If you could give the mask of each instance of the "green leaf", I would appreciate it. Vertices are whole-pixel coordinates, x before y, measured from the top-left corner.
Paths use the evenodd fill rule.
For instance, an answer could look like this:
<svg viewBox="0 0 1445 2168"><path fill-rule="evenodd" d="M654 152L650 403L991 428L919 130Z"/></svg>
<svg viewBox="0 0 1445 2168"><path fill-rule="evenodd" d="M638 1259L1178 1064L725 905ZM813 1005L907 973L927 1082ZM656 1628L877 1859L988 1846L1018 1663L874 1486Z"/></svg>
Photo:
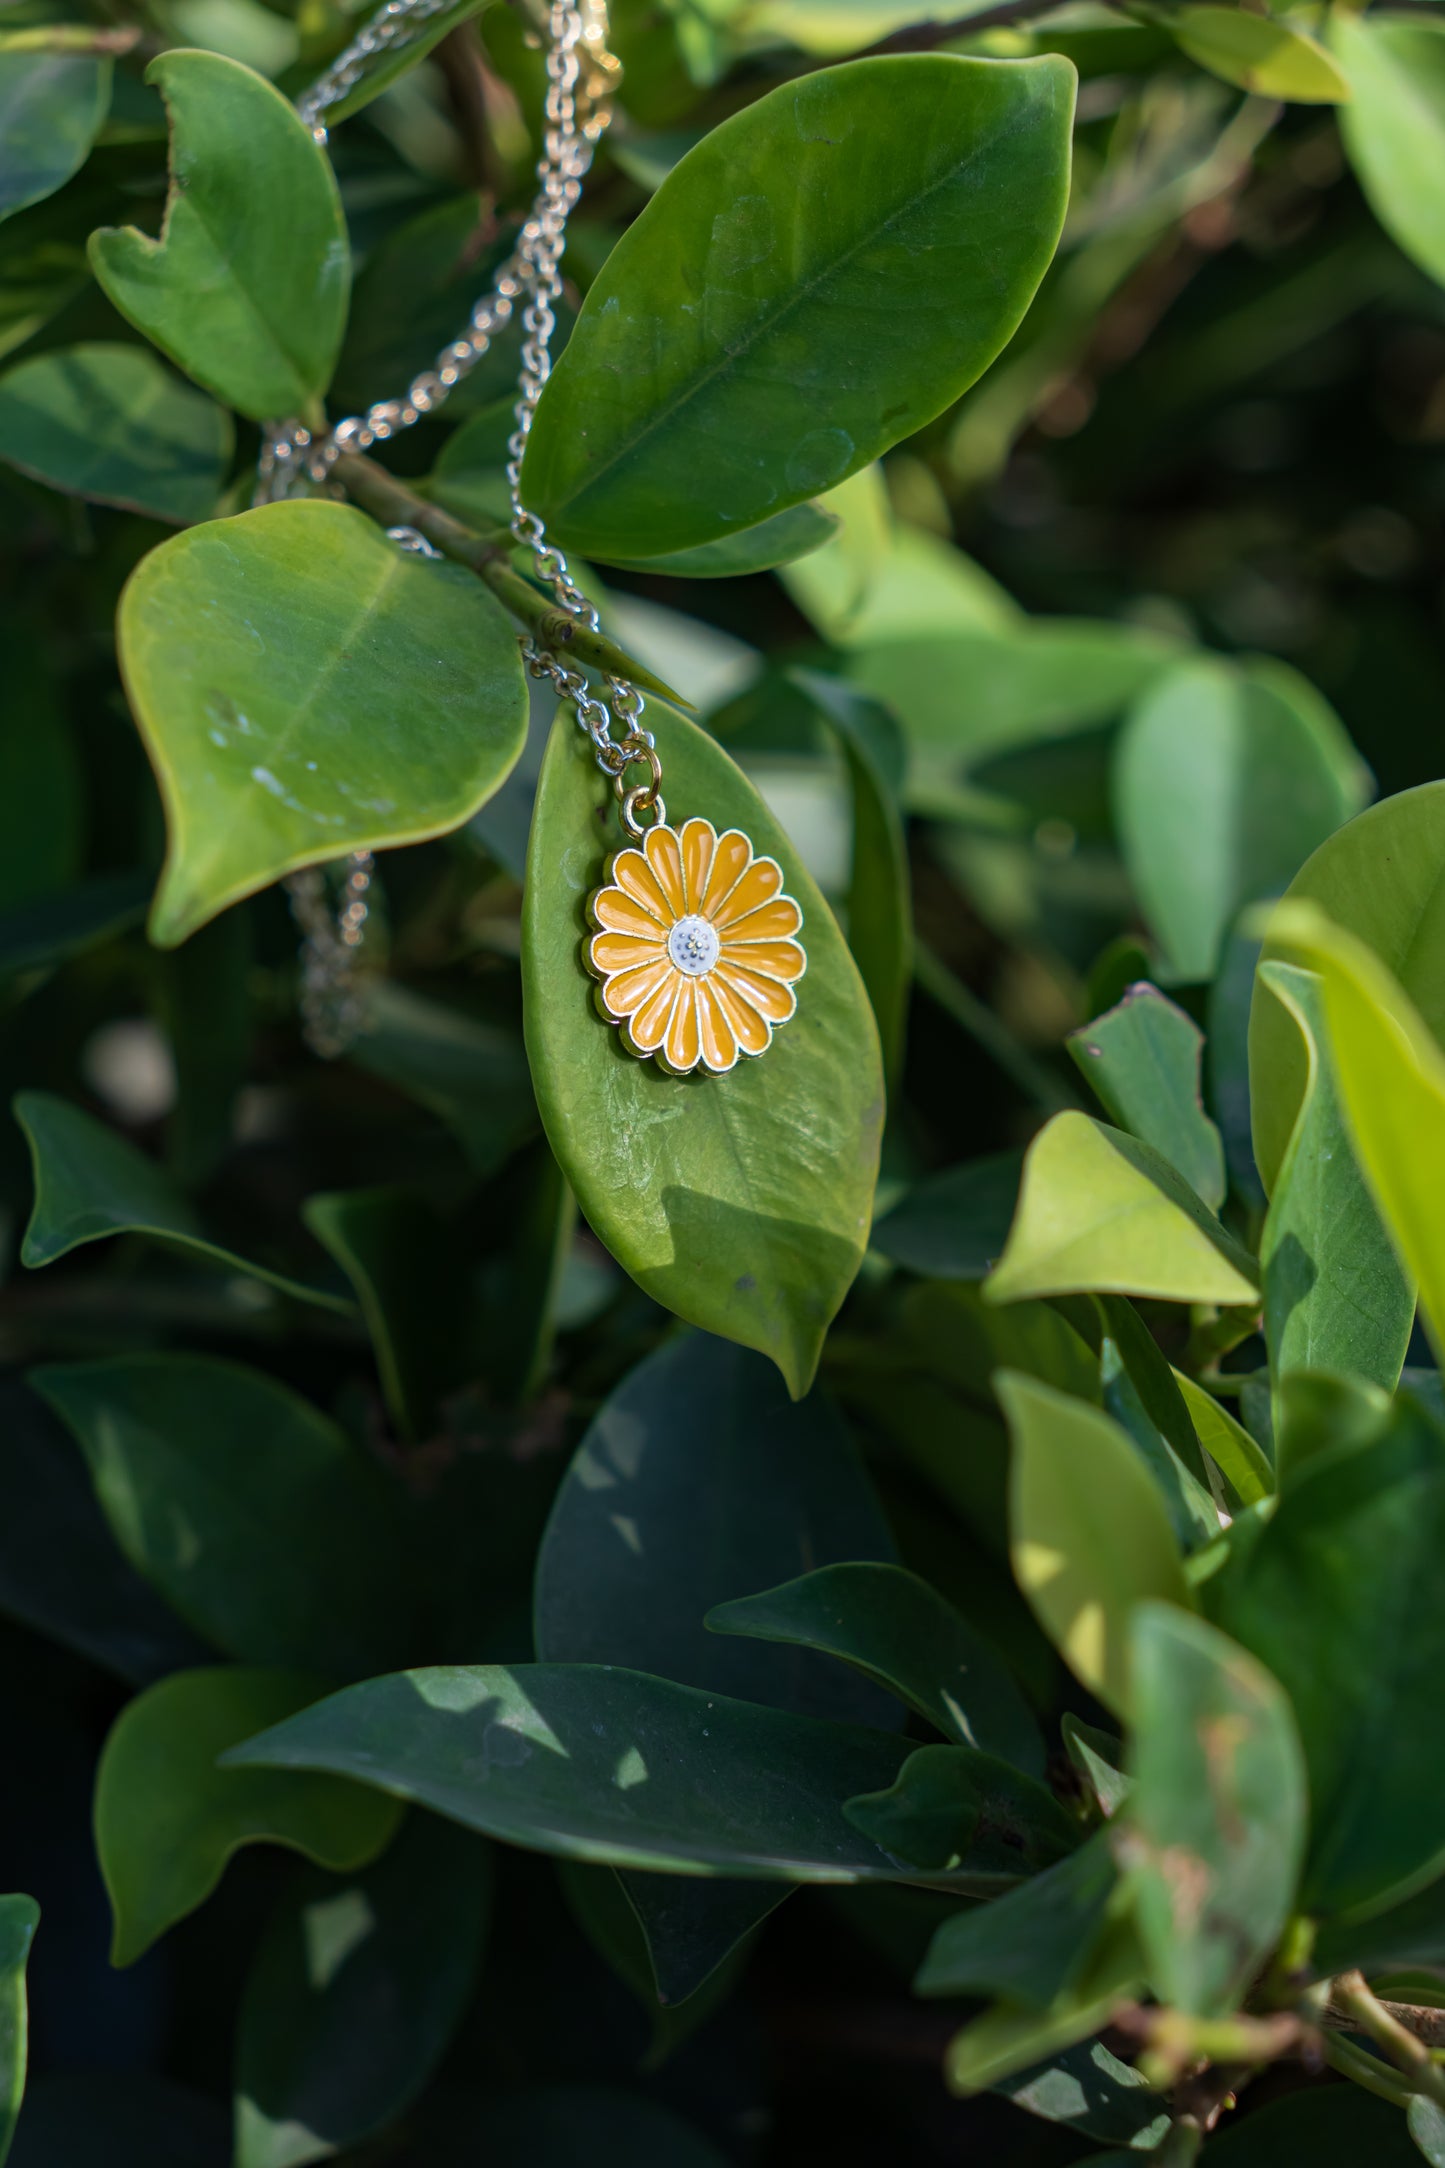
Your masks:
<svg viewBox="0 0 1445 2168"><path fill-rule="evenodd" d="M148 880L138 873L99 876L77 884L59 896L46 896L0 913L0 984L30 977L32 984L66 961L125 932L143 917Z"/></svg>
<svg viewBox="0 0 1445 2168"><path fill-rule="evenodd" d="M1170 1163L1153 1147L1078 1112L1066 1111L1055 1116L1036 1137L1026 1157L1020 1201L1003 1256L984 1286L989 1301L1010 1302L1023 1297L1091 1290L1233 1306L1257 1303L1254 1262L1212 1216Z"/></svg>
<svg viewBox="0 0 1445 2168"><path fill-rule="evenodd" d="M557 1855L680 1874L821 1883L908 1878L878 1847L851 1829L841 1801L891 1783L909 1750L903 1740L862 1727L806 1718L608 1666L535 1664L443 1668L393 1675L352 1687L235 1751L234 1765L327 1770L356 1777L506 1841Z"/></svg>
<svg viewBox="0 0 1445 2168"><path fill-rule="evenodd" d="M1420 1781L1419 1742L1430 1735L1445 1650L1445 1595L1437 1565L1445 1539L1445 1434L1408 1399L1400 1399L1381 1441L1357 1451L1322 1455L1305 1468L1222 1585L1218 1623L1266 1665L1292 1698L1308 1765L1313 1835L1300 1902L1309 1910L1329 1913L1403 1897L1445 1865L1445 1809L1435 1788Z"/></svg>
<svg viewBox="0 0 1445 2168"><path fill-rule="evenodd" d="M325 391L336 360L346 319L351 261L340 200L329 162L290 102L253 70L213 53L171 50L152 62L145 75L165 99L171 134L171 191L159 240L130 227L101 229L90 237L90 257L96 278L119 312L215 398L256 420L299 415Z"/></svg>
<svg viewBox="0 0 1445 2168"><path fill-rule="evenodd" d="M1307 104L1338 103L1350 99L1350 83L1322 45L1295 27L1233 7L1213 5L1184 5L1165 18L1168 31L1183 52L1196 63L1227 82L1259 96Z"/></svg>
<svg viewBox="0 0 1445 2168"><path fill-rule="evenodd" d="M880 580L896 546L891 510L881 467L876 463L864 467L818 501L839 523L838 531L818 552L781 571L781 583L798 609L830 645L844 645L867 597Z"/></svg>
<svg viewBox="0 0 1445 2168"><path fill-rule="evenodd" d="M58 490L179 524L207 519L213 511L232 455L230 419L211 401L174 378L150 352L136 346L89 344L41 355L0 376L0 459Z"/></svg>
<svg viewBox="0 0 1445 2168"><path fill-rule="evenodd" d="M644 2075L661 2068L694 2032L707 2022L738 1985L753 1946L746 1936L702 1984L679 1999L661 1997L649 1942L626 1889L644 1878L620 1876L611 1869L570 1860L556 1861L557 1877L569 1909L588 1941L641 2005L652 2034L638 2067ZM709 1886L673 1878L650 1877L645 1885L660 1892L706 1894ZM735 1884L733 1890L767 1894L768 1885Z"/></svg>
<svg viewBox="0 0 1445 2168"><path fill-rule="evenodd" d="M1204 1038L1192 1020L1150 984L1132 985L1117 1006L1070 1035L1065 1044L1113 1123L1154 1148L1170 1162L1212 1212L1218 1212L1226 1194L1224 1154L1219 1132L1203 1110L1200 1076Z"/></svg>
<svg viewBox="0 0 1445 2168"><path fill-rule="evenodd" d="M1127 1795L1129 1781L1123 1771L1124 1748L1121 1741L1067 1713L1062 1719L1061 1728L1065 1750L1091 1804L1106 1821L1113 1816Z"/></svg>
<svg viewBox="0 0 1445 2168"><path fill-rule="evenodd" d="M1419 1966L1438 1971L1445 1967L1445 1880L1438 1878L1404 1899L1383 1909L1367 1904L1360 1913L1348 1913L1322 1922L1315 1944L1311 1969L1324 1978L1357 1966L1375 1978L1383 1971Z"/></svg>
<svg viewBox="0 0 1445 2168"><path fill-rule="evenodd" d="M1408 2129L1419 2151L1434 2168L1445 2168L1445 2110L1427 2096L1417 2094L1410 2102L1407 2114Z"/></svg>
<svg viewBox="0 0 1445 2168"><path fill-rule="evenodd" d="M333 415L356 413L374 401L388 397L435 361L437 354L451 341L507 252L504 239L491 233L489 204L474 189L432 206L384 235L366 255L353 284L345 337L328 400ZM495 338L477 365L452 391L447 413L470 412L479 395L485 403L515 383L519 343L509 330ZM509 373L494 391L489 378L499 359L509 366ZM449 436L440 456L444 463L465 429ZM365 74L368 84L374 79L375 61Z"/></svg>
<svg viewBox="0 0 1445 2168"><path fill-rule="evenodd" d="M105 120L111 97L112 64L109 58L81 54L0 52L0 220L53 194L82 167Z"/></svg>
<svg viewBox="0 0 1445 2168"><path fill-rule="evenodd" d="M834 731L843 749L852 798L853 846L846 908L849 941L879 1029L890 1101L896 1099L901 1071L913 959L911 884L906 835L899 800L907 754L896 723L887 710L859 695L842 681L811 672L795 671L789 674Z"/></svg>
<svg viewBox="0 0 1445 2168"><path fill-rule="evenodd" d="M402 1811L386 1794L331 1776L216 1765L224 1751L303 1709L325 1691L325 1681L300 1672L229 1667L179 1672L147 1689L123 1710L107 1737L96 1776L95 1829L97 1853L114 1915L113 1964L130 1965L174 1924L210 1896L237 1848L266 1841L288 1846L338 1873L350 1872L376 1856L394 1835Z"/></svg>
<svg viewBox="0 0 1445 2168"><path fill-rule="evenodd" d="M1307 1370L1294 1370L1281 1379L1276 1397L1275 1444L1281 1485L1291 1484L1308 1463L1321 1453L1354 1449L1377 1442L1389 1420L1391 1400L1389 1393L1360 1379Z"/></svg>
<svg viewBox="0 0 1445 2168"><path fill-rule="evenodd" d="M841 522L821 503L804 501L750 527L688 549L632 561L604 554L601 561L639 572L685 578L728 578L758 573L793 563L819 549L837 533Z"/></svg>
<svg viewBox="0 0 1445 2168"><path fill-rule="evenodd" d="M1294 1370L1323 1369L1354 1376L1393 1392L1399 1378L1416 1310L1413 1284L1401 1267L1354 1154L1325 1038L1325 989L1315 973L1276 961L1262 966L1262 981L1294 1020L1307 1048L1309 1084L1293 1134L1276 1176L1260 1250L1267 1339L1275 1381Z"/></svg>
<svg viewBox="0 0 1445 2168"><path fill-rule="evenodd" d="M873 1226L869 1248L914 1272L933 1279L983 1280L1001 1257L1017 1204L1022 1168L1022 1154L1010 1150L970 1162L918 1182Z"/></svg>
<svg viewBox="0 0 1445 2168"><path fill-rule="evenodd" d="M1176 1537L1187 1551L1218 1536L1221 1523L1208 1486L1208 1473L1196 1433L1170 1366L1134 1306L1120 1296L1095 1297L1105 1328L1099 1346L1102 1405L1131 1438L1164 1494Z"/></svg>
<svg viewBox="0 0 1445 2168"><path fill-rule="evenodd" d="M29 1091L16 1095L13 1111L30 1147L36 1198L21 1246L22 1263L40 1269L79 1246L121 1234L139 1234L275 1288L294 1299L345 1313L352 1309L348 1300L243 1258L207 1237L195 1212L164 1171L136 1147L94 1117L47 1092Z"/></svg>
<svg viewBox="0 0 1445 2168"><path fill-rule="evenodd" d="M422 2091L450 2042L471 1994L491 1902L492 1856L483 1842L429 1816L412 1816L379 1861L345 1880L306 1869L272 1914L249 1971L241 2003L237 2043L235 2168L298 2168L349 2147L390 2122Z"/></svg>
<svg viewBox="0 0 1445 2168"><path fill-rule="evenodd" d="M824 1334L859 1268L870 1218L884 1102L877 1036L865 992L838 928L811 877L752 787L711 737L669 711L661 736L667 788L676 814L705 815L720 833L734 825L781 865L786 889L802 906L808 965L795 1014L764 1055L720 1076L673 1077L625 1052L615 1030L600 1020L580 952L585 900L603 878L603 842L596 813L608 792L569 713L555 722L538 789L522 925L526 1042L546 1133L591 1228L650 1296L688 1321L771 1356L799 1398L813 1377Z"/></svg>
<svg viewBox="0 0 1445 2168"><path fill-rule="evenodd" d="M41 1914L37 1903L26 1895L0 1895L0 2168L9 2153L24 2092L28 2057L28 2009L25 1976L30 1947Z"/></svg>
<svg viewBox="0 0 1445 2168"><path fill-rule="evenodd" d="M1287 901L1315 903L1329 918L1372 950L1417 1008L1429 1034L1445 1039L1445 980L1435 964L1445 937L1445 893L1438 875L1445 852L1445 782L1436 782L1386 799L1350 822L1316 851L1289 886ZM1262 981L1256 978L1249 1030L1249 1072L1255 1158L1267 1192L1272 1189L1309 1085L1308 1051L1296 1023ZM1268 942L1264 960L1287 955L1279 943ZM1310 963L1310 958L1294 955L1287 960Z"/></svg>
<svg viewBox="0 0 1445 2168"><path fill-rule="evenodd" d="M344 1677L395 1658L408 1641L414 1599L407 1575L406 1529L388 1484L341 1431L290 1390L260 1372L203 1356L142 1354L42 1368L30 1374L36 1388L76 1435L84 1451L101 1504L124 1554L206 1641L245 1662L320 1666Z"/></svg>
<svg viewBox="0 0 1445 2168"><path fill-rule="evenodd" d="M144 559L122 593L117 634L128 694L166 804L169 852L149 924L157 945L172 947L224 908L289 871L360 848L387 848L441 834L458 826L496 791L517 760L526 734L526 692L514 626L499 603L469 572L403 552L360 512L332 502L281 503L195 528L166 542Z"/></svg>
<svg viewBox="0 0 1445 2168"><path fill-rule="evenodd" d="M452 31L482 11L488 0L453 0L451 4L409 26L409 34L391 44L383 46L362 70L358 80L327 112L327 125L332 126L370 104L381 92L423 60L440 41Z"/></svg>
<svg viewBox="0 0 1445 2168"><path fill-rule="evenodd" d="M1092 2157L1079 2168L1138 2168L1140 2154L1151 2155L1172 2121L1165 2100L1152 2090L1131 2064L1120 2061L1098 2039L1063 2048L1045 2063L1004 2078L994 2088L1024 2110L1077 2132L1121 2147L1119 2151Z"/></svg>
<svg viewBox="0 0 1445 2168"><path fill-rule="evenodd" d="M1073 1984L1046 2012L1001 2003L965 2027L951 2042L945 2056L945 2077L952 2091L966 2096L1000 2085L1001 2081L1036 2064L1052 2062L1057 2055L1104 2029L1120 2003L1133 1998L1143 1975L1143 1961L1135 1938L1126 1921L1105 1930Z"/></svg>
<svg viewBox="0 0 1445 2168"><path fill-rule="evenodd" d="M1353 97L1340 116L1346 153L1375 216L1398 246L1431 277L1445 284L1445 227L1442 223L1442 172L1445 168L1445 24L1427 14L1393 13L1383 7L1363 16L1343 8L1330 10L1328 40L1348 79Z"/></svg>
<svg viewBox="0 0 1445 2168"><path fill-rule="evenodd" d="M1099 1831L1080 1848L1002 1897L950 1915L936 1932L913 1986L920 1996L990 1996L1032 2009L1046 2010L1071 1990L1102 1929L1119 1881L1107 1832Z"/></svg>
<svg viewBox="0 0 1445 2168"><path fill-rule="evenodd" d="M1005 64L919 54L828 69L779 86L713 130L670 174L607 259L542 399L524 467L523 497L561 539L582 551L638 556L689 548L754 524L837 484L952 404L1000 351L1020 322L1056 246L1067 195L1074 71L1056 59ZM848 322L849 369L840 376L835 347L839 322ZM949 306L938 312L928 297L944 288Z"/></svg>
<svg viewBox="0 0 1445 2168"><path fill-rule="evenodd" d="M997 1381L1014 1444L1010 1494L1010 1537L1015 1576L1040 1622L1077 1677L1113 1710L1128 1712L1128 1638L1132 1613L1140 1603L1156 1599L1188 1609L1191 1601L1163 1497L1126 1434L1104 1412L1015 1373L1004 1373Z"/></svg>
<svg viewBox="0 0 1445 2168"><path fill-rule="evenodd" d="M1113 782L1119 841L1145 916L1180 979L1210 979L1229 927L1242 903L1277 891L1294 876L1310 853L1366 801L1369 779L1337 718L1311 686L1283 665L1255 661L1247 669L1212 658L1183 662L1146 691L1127 719L1115 755Z"/></svg>
<svg viewBox="0 0 1445 2168"><path fill-rule="evenodd" d="M494 1173L536 1130L537 1114L525 1052L518 1035L390 980L381 980L368 990L367 1027L349 1047L346 1058L424 1106L454 1132L474 1173L482 1177Z"/></svg>
<svg viewBox="0 0 1445 2168"><path fill-rule="evenodd" d="M1237 2007L1290 1917L1305 1844L1308 1814L1303 1753L1285 1692L1263 1667L1215 1628L1172 1607L1150 1604L1135 1612L1130 1640L1130 1788L1114 1839L1154 1990L1161 2000L1195 2017L1224 2016Z"/></svg>
<svg viewBox="0 0 1445 2168"><path fill-rule="evenodd" d="M1226 1480L1241 1505L1249 1506L1274 1493L1274 1472L1268 1458L1241 1424L1204 1388L1186 1374L1176 1371L1175 1377L1201 1447Z"/></svg>
<svg viewBox="0 0 1445 2168"><path fill-rule="evenodd" d="M890 1787L848 1799L844 1809L848 1821L898 1860L932 1874L945 1873L962 1877L972 1894L989 1895L1053 1864L1076 1848L1079 1832L1074 1821L1042 1785L999 1759L964 1745L923 1746L910 1755Z"/></svg>
<svg viewBox="0 0 1445 2168"><path fill-rule="evenodd" d="M356 1294L370 1336L387 1408L402 1435L412 1440L428 1435L436 1423L442 1394L461 1384L470 1305L466 1265L449 1225L424 1196L395 1186L311 1196L302 1208L305 1224L346 1275Z"/></svg>
<svg viewBox="0 0 1445 2168"><path fill-rule="evenodd" d="M709 1612L706 1623L712 1633L743 1636L817 1650L841 1659L879 1682L948 1738L998 1757L1040 1777L1044 1758L1036 1721L996 1652L924 1579L895 1565L849 1561L825 1565L763 1593L720 1604Z"/></svg>

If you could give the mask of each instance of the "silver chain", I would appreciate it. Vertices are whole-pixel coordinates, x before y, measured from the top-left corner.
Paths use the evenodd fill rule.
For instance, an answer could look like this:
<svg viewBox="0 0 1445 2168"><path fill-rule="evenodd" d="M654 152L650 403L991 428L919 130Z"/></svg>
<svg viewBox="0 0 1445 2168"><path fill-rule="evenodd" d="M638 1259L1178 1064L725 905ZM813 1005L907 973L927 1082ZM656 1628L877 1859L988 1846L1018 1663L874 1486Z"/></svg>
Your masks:
<svg viewBox="0 0 1445 2168"><path fill-rule="evenodd" d="M543 522L521 502L521 470L530 431L548 377L567 223L611 114L619 65L607 49L606 0L552 0L547 13L545 130L536 197L514 247L471 312L466 328L399 397L383 400L317 434L294 418L265 426L255 501L261 505L328 486L332 468L342 453L363 453L439 409L521 308L522 342L518 400L506 469L512 535L532 556L537 579L550 588L560 609L591 632L600 630L599 612L574 582L564 553L548 539ZM327 905L325 876L314 866L288 876L286 884L303 938L302 1017L307 1040L319 1054L334 1055L365 1025L356 965L368 914L367 895L375 868L371 852L349 855L340 911L334 921ZM627 679L609 673L602 698L585 675L525 634L520 647L531 676L551 680L560 700L570 702L618 799L623 827L635 839L645 833L640 815L665 823L660 764L652 733L642 728L643 696ZM384 4L300 101L298 111L322 147L329 137L323 116L348 95L375 56L402 42L452 0L384 0ZM391 530L401 546L415 549L421 540L409 530ZM647 781L628 787L626 770L645 765ZM624 727L622 739L612 737L613 718Z"/></svg>

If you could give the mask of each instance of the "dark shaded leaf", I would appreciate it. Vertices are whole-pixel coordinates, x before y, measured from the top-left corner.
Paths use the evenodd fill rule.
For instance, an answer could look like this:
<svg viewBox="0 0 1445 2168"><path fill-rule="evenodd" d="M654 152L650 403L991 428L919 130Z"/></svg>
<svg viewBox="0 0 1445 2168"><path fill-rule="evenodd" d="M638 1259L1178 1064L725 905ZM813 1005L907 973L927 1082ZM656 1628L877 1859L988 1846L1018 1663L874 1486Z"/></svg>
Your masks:
<svg viewBox="0 0 1445 2168"><path fill-rule="evenodd" d="M138 511L179 525L206 518L214 511L231 454L232 429L222 409L171 375L149 352L137 346L91 344L39 356L0 376L0 458L35 478L69 494Z"/></svg>

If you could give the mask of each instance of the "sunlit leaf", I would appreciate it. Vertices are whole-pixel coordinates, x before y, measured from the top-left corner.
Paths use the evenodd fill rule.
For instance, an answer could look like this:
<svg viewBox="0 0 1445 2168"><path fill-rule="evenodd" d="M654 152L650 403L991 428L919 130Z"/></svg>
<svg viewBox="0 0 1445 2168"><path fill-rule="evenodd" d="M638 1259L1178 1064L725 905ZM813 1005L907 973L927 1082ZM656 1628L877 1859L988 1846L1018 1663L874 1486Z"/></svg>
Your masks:
<svg viewBox="0 0 1445 2168"><path fill-rule="evenodd" d="M1428 14L1372 9L1368 15L1344 7L1329 11L1328 41L1350 84L1352 96L1340 115L1346 152L1377 218L1396 243L1430 276L1445 284L1445 228L1441 216L1441 177L1445 155L1445 24Z"/></svg>
<svg viewBox="0 0 1445 2168"><path fill-rule="evenodd" d="M26 1965L41 1911L33 1899L23 1895L0 1895L0 2168L9 2153L25 2088L28 2054L28 2005L26 1985Z"/></svg>
<svg viewBox="0 0 1445 2168"><path fill-rule="evenodd" d="M1288 24L1232 6L1186 4L1167 17L1167 27L1182 51L1211 73L1256 95L1305 104L1338 103L1350 99L1350 83L1327 51L1305 32Z"/></svg>

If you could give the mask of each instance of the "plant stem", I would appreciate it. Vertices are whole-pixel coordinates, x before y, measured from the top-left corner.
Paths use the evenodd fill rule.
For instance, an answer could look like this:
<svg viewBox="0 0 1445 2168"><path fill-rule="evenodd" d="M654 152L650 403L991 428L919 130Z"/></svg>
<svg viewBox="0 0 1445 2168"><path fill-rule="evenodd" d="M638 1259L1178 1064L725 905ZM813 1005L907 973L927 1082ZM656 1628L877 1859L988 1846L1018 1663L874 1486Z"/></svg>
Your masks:
<svg viewBox="0 0 1445 2168"><path fill-rule="evenodd" d="M1398 2107L1406 2107L1413 2096L1411 2088L1405 2084L1384 2064L1340 2036L1326 2033L1322 2037L1323 2052L1331 2067L1366 2090Z"/></svg>
<svg viewBox="0 0 1445 2168"><path fill-rule="evenodd" d="M0 33L0 54L30 53L51 54L115 55L131 52L142 39L140 27L126 26L109 29L73 24L47 24Z"/></svg>
<svg viewBox="0 0 1445 2168"><path fill-rule="evenodd" d="M1157 2168L1188 2168L1198 2158L1203 2142L1204 2132L1192 2118L1178 2119L1171 2125L1153 2159Z"/></svg>
<svg viewBox="0 0 1445 2168"><path fill-rule="evenodd" d="M1332 1985L1330 2007L1368 2037L1408 2080L1411 2090L1424 2094L1445 2109L1445 2076L1427 2046L1372 1993L1360 1971L1341 1974Z"/></svg>
<svg viewBox="0 0 1445 2168"><path fill-rule="evenodd" d="M384 526L409 526L445 556L479 576L514 617L527 627L539 646L555 653L565 648L576 661L600 674L619 676L685 709L691 704L601 633L591 630L564 611L512 569L508 561L514 545L509 529L498 526L485 536L424 499L375 462L359 454L347 453L337 459L331 472L354 502Z"/></svg>

